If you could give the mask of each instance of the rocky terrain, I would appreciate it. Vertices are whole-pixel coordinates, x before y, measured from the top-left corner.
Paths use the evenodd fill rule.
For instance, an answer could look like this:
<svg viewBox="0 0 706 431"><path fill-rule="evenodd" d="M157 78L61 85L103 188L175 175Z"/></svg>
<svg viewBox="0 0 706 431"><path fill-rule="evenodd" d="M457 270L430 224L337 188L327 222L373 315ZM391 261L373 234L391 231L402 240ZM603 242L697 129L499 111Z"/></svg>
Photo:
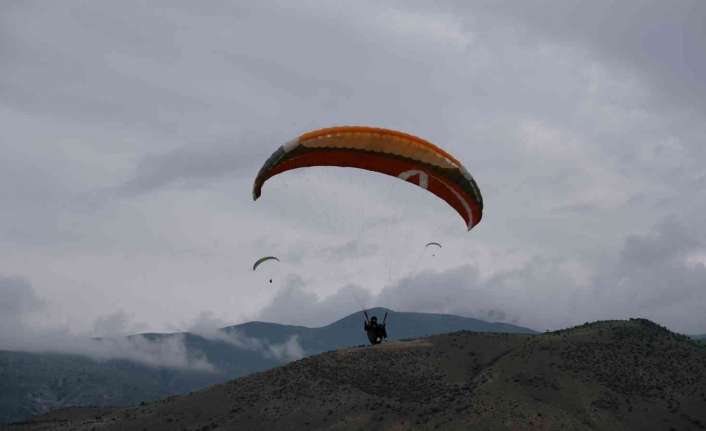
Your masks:
<svg viewBox="0 0 706 431"><path fill-rule="evenodd" d="M675 334L647 320L634 319L627 321L604 321L540 335L459 332L419 339L392 342L373 347L357 347L328 352L184 396L177 396L131 408L61 410L26 422L5 427L9 430L73 429L78 430L313 430L405 430L409 429L482 430L706 430L706 349L687 337Z"/></svg>

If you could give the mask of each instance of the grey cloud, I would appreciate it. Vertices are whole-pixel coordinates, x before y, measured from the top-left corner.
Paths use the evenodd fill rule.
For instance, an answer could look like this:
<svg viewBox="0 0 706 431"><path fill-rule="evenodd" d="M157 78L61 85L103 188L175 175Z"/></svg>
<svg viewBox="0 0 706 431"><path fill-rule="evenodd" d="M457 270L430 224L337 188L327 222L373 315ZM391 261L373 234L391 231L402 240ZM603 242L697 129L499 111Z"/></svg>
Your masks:
<svg viewBox="0 0 706 431"><path fill-rule="evenodd" d="M559 3L551 1L515 2L495 2L479 7L478 3L459 2L460 9L485 17L491 16L514 26L514 31L521 34L525 41L566 44L585 49L588 55L597 55L611 62L623 65L647 80L652 93L645 95L662 101L670 100L673 106L694 107L706 113L706 85L700 77L706 75L706 47L700 42L706 38L706 31L702 24L706 16L706 7L703 2L686 0L666 3L659 1L616 1L606 0L592 2L568 1ZM474 24L483 25L494 20L475 19Z"/></svg>
<svg viewBox="0 0 706 431"><path fill-rule="evenodd" d="M621 256L622 262L635 267L648 267L662 263L674 263L679 264L684 261L688 254L704 246L703 240L690 231L675 218L671 218L661 222L654 231L647 235L631 235L627 237Z"/></svg>
<svg viewBox="0 0 706 431"><path fill-rule="evenodd" d="M230 143L193 145L169 151L163 154L146 156L138 165L134 176L120 187L119 191L129 195L155 190L165 186L187 182L195 183L213 180L215 178L231 176L241 177L245 175L252 176L258 162L265 159L266 145L256 146L252 145L253 141L263 141L262 137L258 139L237 138ZM276 141L272 138L270 146L276 147Z"/></svg>
<svg viewBox="0 0 706 431"><path fill-rule="evenodd" d="M96 319L93 331L99 338L73 334L62 328L44 328L34 326L28 317L42 312L48 304L38 299L30 283L21 278L0 277L0 349L35 352L50 352L82 355L101 361L120 359L155 367L175 368L209 372L217 371L202 354L187 350L184 333L156 337L141 335L123 336L145 326L132 321L132 316L122 310ZM297 360L304 356L304 350L295 336L282 343L274 344L247 337L237 332L225 332L219 329L225 326L225 321L218 318L211 312L202 312L189 326L191 332L209 339L222 341L250 350L260 352L263 356L281 361Z"/></svg>
<svg viewBox="0 0 706 431"><path fill-rule="evenodd" d="M474 308L478 306L478 302L473 300L473 291L479 284L479 271L471 265L465 265L444 272L428 271L400 280L397 284L385 287L376 299L383 305L395 309L410 311L418 310L427 312L467 314Z"/></svg>
<svg viewBox="0 0 706 431"><path fill-rule="evenodd" d="M250 54L224 51L223 55L229 60L240 70L247 71L249 75L256 76L271 86L285 93L289 92L298 98L318 98L324 105L333 106L354 96L355 90L343 81L336 80L326 76L319 77L309 71L304 74L276 59L268 58L263 58Z"/></svg>
<svg viewBox="0 0 706 431"><path fill-rule="evenodd" d="M305 356L305 352L299 341L298 336L296 335L290 337L286 342L278 344L268 344L265 353L266 356L274 358L280 361L289 361L301 359Z"/></svg>
<svg viewBox="0 0 706 431"><path fill-rule="evenodd" d="M141 331L146 329L146 325L133 322L133 316L123 310L118 310L118 311L98 318L94 321L93 328L93 332L96 337L109 337L124 336Z"/></svg>
<svg viewBox="0 0 706 431"><path fill-rule="evenodd" d="M660 321L677 330L689 332L699 332L706 324L706 319L702 310L706 308L706 268L703 262L692 263L689 258L694 253L704 253L706 245L703 235L692 227L684 225L674 218L664 221L655 227L654 231L642 236L632 236L626 240L622 253L617 260L600 271L594 281L594 290L597 298L602 304L602 309L596 311L598 315L613 316L628 313L638 314Z"/></svg>
<svg viewBox="0 0 706 431"><path fill-rule="evenodd" d="M26 279L19 277L11 277L0 275L0 318L8 321L16 319L21 319L23 315L41 310L44 305L44 303L35 293L31 285Z"/></svg>
<svg viewBox="0 0 706 431"><path fill-rule="evenodd" d="M67 345L62 348L59 352L85 355L100 360L122 359L140 363L150 366L187 369L212 372L217 370L203 355L187 351L183 334L173 334L159 339L153 339L140 335L116 338L105 338L97 340L86 340L75 338Z"/></svg>
<svg viewBox="0 0 706 431"><path fill-rule="evenodd" d="M339 245L324 248L323 253L328 256L328 260L338 261L358 258L375 254L379 247L375 244L365 243L358 240L351 240Z"/></svg>
<svg viewBox="0 0 706 431"><path fill-rule="evenodd" d="M443 271L427 271L399 281L399 283L384 288L376 299L378 303L396 310L454 314L505 322L522 324L537 329L545 329L549 327L561 327L568 324L571 318L570 314L576 305L573 301L572 294L577 284L562 266L562 262L536 259L519 268L500 272L487 279L481 278L478 268L472 265L465 265ZM551 311L547 309L547 304L553 304Z"/></svg>
<svg viewBox="0 0 706 431"><path fill-rule="evenodd" d="M652 231L644 235L631 235L626 238L620 253L607 260L592 263L585 275L568 259L534 259L518 269L498 273L485 280L479 280L475 268L463 267L439 273L422 274L385 289L378 298L380 302L395 308L464 314L481 318L491 310L501 310L506 318L498 320L516 321L537 329L558 328L590 320L609 318L648 317L679 331L698 332L706 325L703 309L706 305L706 268L702 263L691 264L687 259L690 253L706 250L706 243L699 233L673 219L668 219L655 226Z"/></svg>
<svg viewBox="0 0 706 431"><path fill-rule="evenodd" d="M0 349L36 352L52 352L84 355L99 360L123 359L157 367L185 368L203 371L214 371L213 366L204 358L188 352L184 344L183 336L178 335L156 339L152 339L139 335L130 337L96 338L74 335L64 328L40 326L36 324L49 304L39 299L30 283L22 278L13 278L0 276ZM126 313L119 312L96 320L95 326L97 331L110 333L132 326Z"/></svg>
<svg viewBox="0 0 706 431"><path fill-rule="evenodd" d="M627 236L620 252L603 260L583 264L566 258L534 259L514 269L500 271L488 277L481 277L479 269L472 265L464 265L442 271L424 271L387 286L379 294L366 297L365 306L383 306L402 311L418 311L464 315L482 319L522 324L539 330L560 328L592 320L643 317L655 320L677 331L700 334L706 326L706 318L703 312L706 307L706 263L689 261L689 257L696 252L706 256L706 242L700 233L673 218L662 221L646 234ZM325 298L307 292L303 285L294 285L281 291L263 311L264 316L283 322L293 319L302 324L325 324L354 310L352 302L334 300L345 298L347 287Z"/></svg>
<svg viewBox="0 0 706 431"><path fill-rule="evenodd" d="M190 332L198 334L207 334L213 332L219 332L218 330L227 326L228 324L226 321L218 317L211 311L201 311L193 321L184 325L187 329Z"/></svg>
<svg viewBox="0 0 706 431"><path fill-rule="evenodd" d="M496 279L493 283L481 283L478 270L469 264L445 271L427 271L401 280L397 283L386 287L377 295L370 294L367 290L354 286L347 286L328 296L322 297L307 291L303 285L294 284L282 289L268 306L261 311L258 318L285 323L292 323L313 326L323 326L361 309L379 306L388 307L398 311L414 311L463 315L495 321L519 322L526 324L528 320L539 324L539 319L530 319L523 311L519 297L514 298L514 304L503 290L493 290L493 284L500 284ZM515 274L503 274L507 279ZM529 286L521 289L529 291Z"/></svg>
<svg viewBox="0 0 706 431"><path fill-rule="evenodd" d="M187 369L202 371L215 371L215 367L204 357L187 349L183 335L177 334L155 339L141 335L136 335L128 337L116 337L90 338L86 336L75 335L62 330L40 330L29 327L23 327L19 333L9 339L4 337L7 334L0 334L0 348L7 350L61 353L82 355L101 361L120 359L132 361L154 367L161 367Z"/></svg>
<svg viewBox="0 0 706 431"><path fill-rule="evenodd" d="M1 66L4 78L0 83L0 90L4 97L4 104L15 106L25 112L32 112L48 117L62 116L68 120L89 118L122 126L155 127L162 129L175 128L182 119L180 113L188 106L193 110L208 108L204 102L175 87L155 85L164 69L153 60L165 53L176 30L175 25L145 13L145 21L136 21L119 9L83 3L59 7L28 2L13 8L3 15L1 29L4 42L0 47L0 54L4 59ZM38 31L49 31L54 37L37 39L31 35ZM178 47L172 47L171 52L178 56ZM135 74L135 67L141 68L141 74Z"/></svg>
<svg viewBox="0 0 706 431"><path fill-rule="evenodd" d="M321 326L331 323L347 314L358 311L373 304L370 292L360 287L351 285L345 286L328 296L322 297L312 292L308 292L302 279L290 277L284 287L279 290L271 302L260 311L258 318L263 320L302 325Z"/></svg>
<svg viewBox="0 0 706 431"><path fill-rule="evenodd" d="M243 349L259 352L266 358L271 358L281 361L290 361L300 359L305 356L305 352L296 335L289 337L284 343L270 343L260 339L249 337L236 330L229 329L223 330L226 325L225 321L217 317L212 312L206 311L200 313L194 321L189 325L189 331L200 336L210 340L220 341Z"/></svg>
<svg viewBox="0 0 706 431"><path fill-rule="evenodd" d="M582 204L572 204L559 206L552 209L552 213L563 214L584 214L598 209L596 205L593 205L584 203Z"/></svg>
<svg viewBox="0 0 706 431"><path fill-rule="evenodd" d="M46 303L38 297L31 285L26 279L19 277L11 277L0 275L0 349L3 343L11 345L20 342L23 338L26 326L29 324L28 319L32 314L41 312L46 307Z"/></svg>

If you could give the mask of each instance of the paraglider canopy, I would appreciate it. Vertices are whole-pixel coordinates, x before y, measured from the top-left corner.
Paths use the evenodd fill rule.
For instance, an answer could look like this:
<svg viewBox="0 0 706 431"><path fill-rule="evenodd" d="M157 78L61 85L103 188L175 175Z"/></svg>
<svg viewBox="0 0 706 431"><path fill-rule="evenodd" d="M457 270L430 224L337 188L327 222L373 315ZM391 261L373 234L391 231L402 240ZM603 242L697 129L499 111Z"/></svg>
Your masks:
<svg viewBox="0 0 706 431"><path fill-rule="evenodd" d="M280 173L299 168L317 166L328 166L351 167L382 173L413 183L429 191L449 204L464 220L469 231L482 219L483 202L478 186L465 167L456 159L444 150L425 140L402 132L381 128L354 126L344 126L315 130L304 134L279 147L266 161L260 170L253 184L253 200L260 198L263 185L268 179Z"/></svg>
<svg viewBox="0 0 706 431"><path fill-rule="evenodd" d="M425 245L425 249L427 247L434 246L440 248L442 248L442 245L440 243L436 242L430 242ZM433 258L434 257L436 256L435 253L432 253Z"/></svg>
<svg viewBox="0 0 706 431"><path fill-rule="evenodd" d="M273 256L265 256L255 261L255 263L253 265L253 271L255 271L262 263L267 261L270 260L274 260L279 262L279 260L277 257Z"/></svg>
<svg viewBox="0 0 706 431"><path fill-rule="evenodd" d="M279 262L280 260L275 256L265 256L256 260L254 264L253 265L253 271L257 270L258 267L265 262L272 260L275 261ZM273 283L272 274L273 271L271 269L269 270L265 270L265 274L269 275L268 280L269 278L269 283L272 284Z"/></svg>

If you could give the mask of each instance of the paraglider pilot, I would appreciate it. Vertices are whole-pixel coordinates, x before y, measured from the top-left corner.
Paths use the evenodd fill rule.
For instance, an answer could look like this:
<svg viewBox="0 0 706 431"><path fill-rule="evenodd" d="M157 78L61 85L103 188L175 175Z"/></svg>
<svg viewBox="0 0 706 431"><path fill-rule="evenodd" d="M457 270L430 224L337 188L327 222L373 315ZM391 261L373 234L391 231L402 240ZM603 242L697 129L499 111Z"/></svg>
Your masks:
<svg viewBox="0 0 706 431"><path fill-rule="evenodd" d="M365 322L364 325L364 329L366 332L369 340L372 345L380 344L384 338L387 338L386 325L387 311L382 323L377 323L377 319L376 315L371 318L368 317L367 311L364 311Z"/></svg>

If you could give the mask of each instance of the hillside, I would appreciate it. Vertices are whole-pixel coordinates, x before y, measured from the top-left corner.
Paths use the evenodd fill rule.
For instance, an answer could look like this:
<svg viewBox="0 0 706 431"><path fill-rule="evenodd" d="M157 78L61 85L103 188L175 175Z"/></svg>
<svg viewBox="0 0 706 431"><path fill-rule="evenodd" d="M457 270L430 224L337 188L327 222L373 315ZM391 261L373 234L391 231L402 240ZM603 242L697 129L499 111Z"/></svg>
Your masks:
<svg viewBox="0 0 706 431"><path fill-rule="evenodd" d="M695 340L697 342L701 344L706 346L706 334L703 334L699 335L692 335L691 338Z"/></svg>
<svg viewBox="0 0 706 431"><path fill-rule="evenodd" d="M7 430L42 430L62 427L80 430L97 428L109 430L211 430L228 429L269 430L440 429L449 430L462 429L507 430L517 429L568 430L706 429L706 349L686 337L677 335L647 320L599 322L556 332L536 335L460 332L407 341L392 342L373 347L353 347L306 358L272 370L245 377L186 396L178 396L133 408L108 410L78 409L59 411L27 423L10 426Z"/></svg>
<svg viewBox="0 0 706 431"><path fill-rule="evenodd" d="M223 328L219 337L191 334L142 334L144 338L156 343L180 336L188 356L205 358L215 369L208 372L166 367L158 367L117 359L98 361L84 356L50 353L33 353L0 351L0 423L20 420L58 408L72 406L127 406L172 395L183 394L255 372L269 369L287 362L291 357L273 355L270 347L293 341L302 350L295 353L305 356L349 346L368 344L362 329L361 313L355 313L324 327L311 328L262 322L252 322ZM389 322L391 339L409 338L460 330L486 331L533 332L526 328L499 323L490 323L474 319L456 316L419 313L398 313L383 309L375 309L370 311L381 316L386 311L390 312Z"/></svg>

